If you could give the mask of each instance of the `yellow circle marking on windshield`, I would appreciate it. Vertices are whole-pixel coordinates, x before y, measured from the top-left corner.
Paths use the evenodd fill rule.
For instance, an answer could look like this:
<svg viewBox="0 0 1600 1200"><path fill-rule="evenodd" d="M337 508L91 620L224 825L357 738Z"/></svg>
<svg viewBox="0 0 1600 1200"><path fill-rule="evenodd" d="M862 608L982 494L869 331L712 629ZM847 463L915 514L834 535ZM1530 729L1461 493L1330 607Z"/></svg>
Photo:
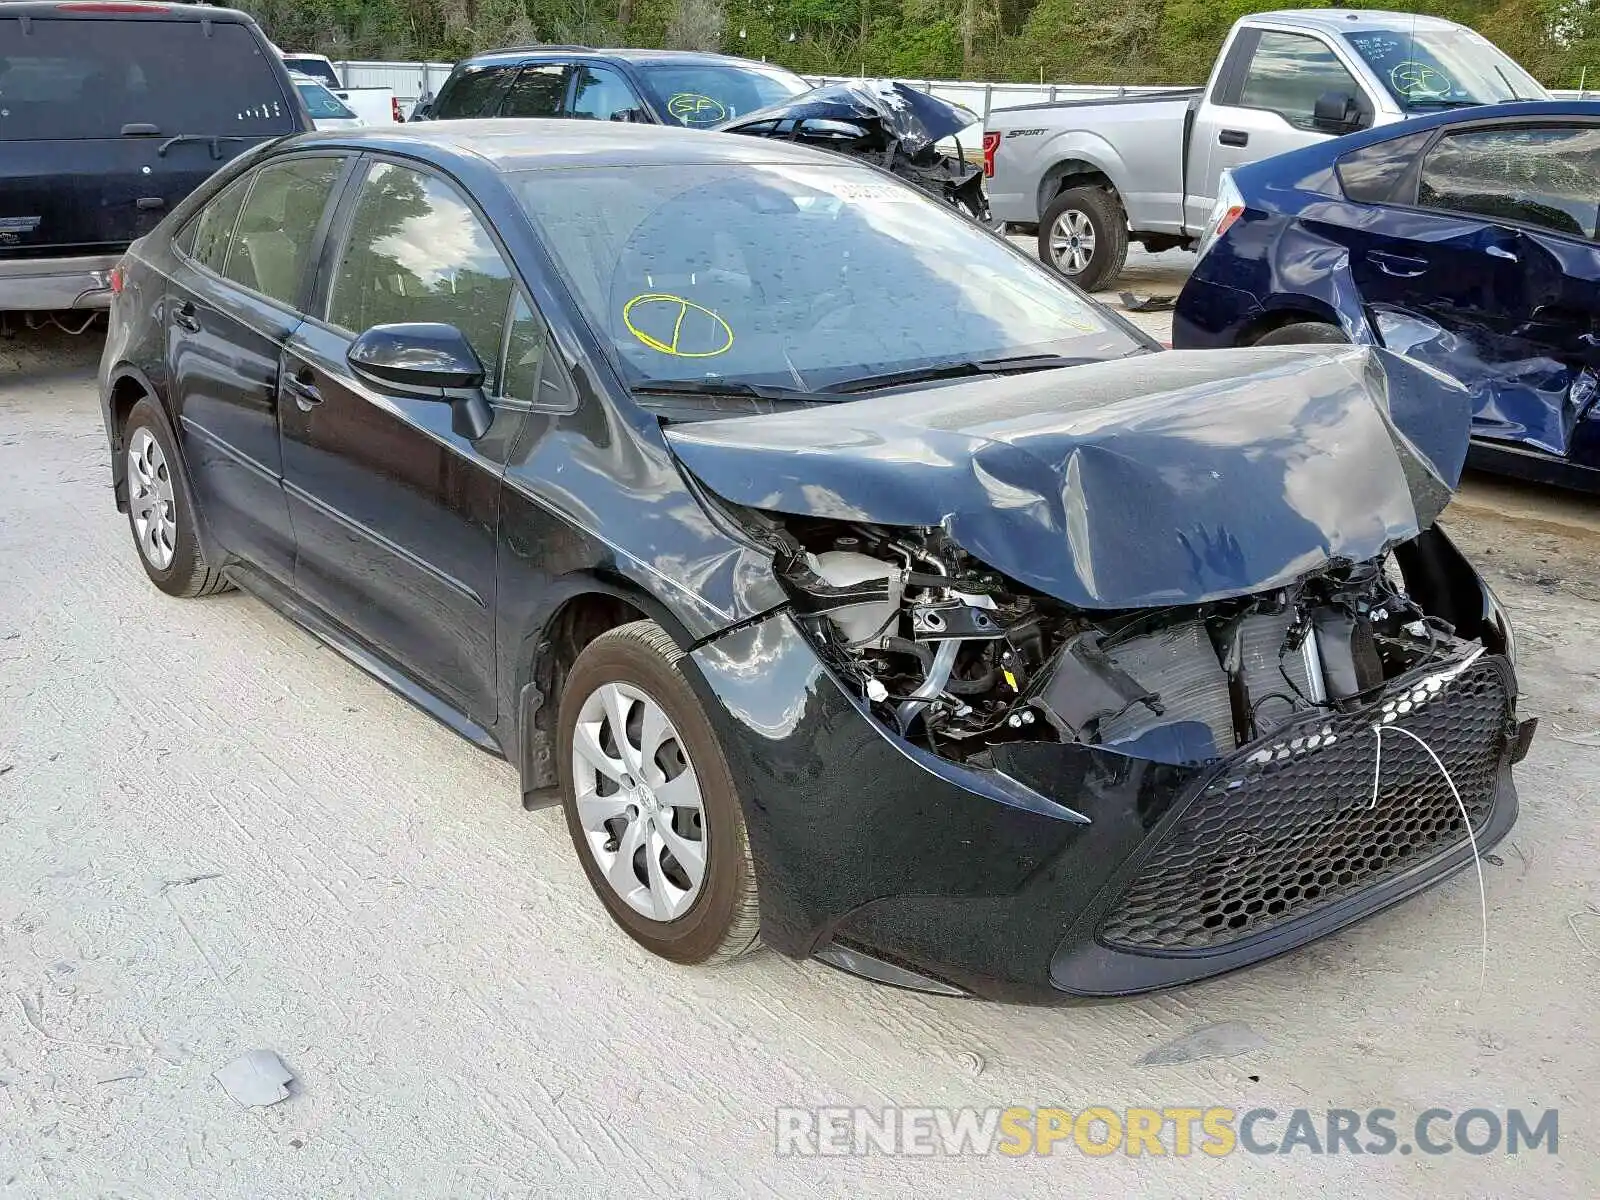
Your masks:
<svg viewBox="0 0 1600 1200"><path fill-rule="evenodd" d="M1438 70L1416 61L1406 61L1396 65L1390 72L1391 82L1398 93L1408 99L1417 98L1438 98L1448 94L1454 85L1450 78Z"/></svg>
<svg viewBox="0 0 1600 1200"><path fill-rule="evenodd" d="M727 115L725 107L715 98L697 93L679 93L670 97L667 107L670 115L689 125L710 125L724 120Z"/></svg>
<svg viewBox="0 0 1600 1200"><path fill-rule="evenodd" d="M728 351L734 343L735 335L727 321L715 311L676 295L665 293L648 293L635 296L625 304L622 311L624 323L631 334L644 345L663 354L684 358L706 358L718 356ZM656 333L647 332L634 322L636 312L641 320L648 318ZM714 345L712 349L689 349L699 341ZM702 336L709 331L711 337Z"/></svg>

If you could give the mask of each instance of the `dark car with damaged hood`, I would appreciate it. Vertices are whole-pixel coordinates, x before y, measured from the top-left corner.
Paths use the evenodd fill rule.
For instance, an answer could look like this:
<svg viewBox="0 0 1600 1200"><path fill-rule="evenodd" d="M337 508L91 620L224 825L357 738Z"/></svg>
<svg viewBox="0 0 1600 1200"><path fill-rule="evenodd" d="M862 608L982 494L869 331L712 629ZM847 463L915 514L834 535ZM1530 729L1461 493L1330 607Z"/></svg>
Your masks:
<svg viewBox="0 0 1600 1200"><path fill-rule="evenodd" d="M902 987L1030 1002L1119 995L1191 982L1289 950L1434 884L1505 834L1517 811L1511 771L1533 731L1516 713L1512 633L1494 596L1436 523L1467 453L1470 396L1446 378L1373 347L1169 353L943 202L874 167L786 143L607 122L437 122L293 137L241 157L187 200L123 260L101 375L115 495L153 585L183 597L243 586L520 773L524 806L562 805L576 855L614 923L649 950L681 964L716 963L762 945Z"/></svg>

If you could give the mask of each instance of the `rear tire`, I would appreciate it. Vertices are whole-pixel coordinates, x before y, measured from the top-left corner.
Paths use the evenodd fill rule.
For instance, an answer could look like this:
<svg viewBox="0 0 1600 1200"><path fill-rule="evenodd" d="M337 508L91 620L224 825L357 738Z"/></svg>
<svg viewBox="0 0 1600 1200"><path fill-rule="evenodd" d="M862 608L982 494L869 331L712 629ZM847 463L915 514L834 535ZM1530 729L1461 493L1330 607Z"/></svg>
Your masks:
<svg viewBox="0 0 1600 1200"><path fill-rule="evenodd" d="M616 628L595 639L579 655L568 676L561 701L556 761L568 830L590 884L616 924L650 952L679 964L710 964L733 959L759 946L760 915L756 879L740 800L722 749L698 698L682 673L683 653L659 624L646 620Z"/></svg>
<svg viewBox="0 0 1600 1200"><path fill-rule="evenodd" d="M181 598L207 596L227 590L231 584L205 560L196 528L196 515L190 506L190 492L177 449L154 401L146 397L133 407L122 431L129 525L141 563L151 581L163 592Z"/></svg>
<svg viewBox="0 0 1600 1200"><path fill-rule="evenodd" d="M1350 344L1342 328L1325 322L1305 321L1282 326L1267 333L1252 343L1257 346L1272 346L1322 344Z"/></svg>
<svg viewBox="0 0 1600 1200"><path fill-rule="evenodd" d="M1119 275L1125 264L1129 241L1126 217L1115 194L1106 188L1096 185L1065 189L1046 209L1038 229L1038 251L1040 259L1086 292L1098 291Z"/></svg>

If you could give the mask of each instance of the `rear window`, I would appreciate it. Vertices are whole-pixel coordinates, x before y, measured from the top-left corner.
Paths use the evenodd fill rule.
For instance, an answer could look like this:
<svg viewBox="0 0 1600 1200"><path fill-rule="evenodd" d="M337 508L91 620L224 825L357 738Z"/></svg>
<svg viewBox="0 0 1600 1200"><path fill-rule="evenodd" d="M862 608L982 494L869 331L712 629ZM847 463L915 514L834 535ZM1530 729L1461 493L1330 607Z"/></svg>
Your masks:
<svg viewBox="0 0 1600 1200"><path fill-rule="evenodd" d="M299 56L285 56L284 63L289 70L312 77L333 89L342 86L330 63L320 58Z"/></svg>
<svg viewBox="0 0 1600 1200"><path fill-rule="evenodd" d="M211 22L209 39L200 21L129 21L32 19L25 35L17 18L0 18L0 141L116 138L130 124L153 125L162 136L190 133L263 137L296 131L298 123L293 105L281 88L276 64L268 59L249 26L226 22Z"/></svg>
<svg viewBox="0 0 1600 1200"><path fill-rule="evenodd" d="M336 97L325 87L318 83L307 81L300 81L295 84L305 102L310 116L314 119L356 119L356 114Z"/></svg>

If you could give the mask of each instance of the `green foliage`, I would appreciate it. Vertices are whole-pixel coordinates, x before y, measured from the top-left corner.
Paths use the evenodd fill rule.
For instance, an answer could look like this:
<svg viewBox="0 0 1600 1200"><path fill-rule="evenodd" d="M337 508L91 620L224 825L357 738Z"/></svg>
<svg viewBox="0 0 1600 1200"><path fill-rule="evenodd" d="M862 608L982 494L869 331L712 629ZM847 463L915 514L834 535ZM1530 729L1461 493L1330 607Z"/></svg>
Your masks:
<svg viewBox="0 0 1600 1200"><path fill-rule="evenodd" d="M451 60L493 46L532 41L654 47L676 40L717 41L724 52L777 62L807 73L883 75L935 79L961 78L968 21L971 25L971 77L997 80L1142 84L1203 82L1229 27L1243 14L1287 7L1328 7L1326 0L1297 4L1290 0L358 0L356 0L244 0L277 44L287 49L312 49L336 58ZM1576 87L1587 66L1588 85L1600 89L1600 0L1412 0L1411 11L1447 17L1475 28L1500 45L1549 87ZM1398 8L1395 0L1346 0L1342 7Z"/></svg>

